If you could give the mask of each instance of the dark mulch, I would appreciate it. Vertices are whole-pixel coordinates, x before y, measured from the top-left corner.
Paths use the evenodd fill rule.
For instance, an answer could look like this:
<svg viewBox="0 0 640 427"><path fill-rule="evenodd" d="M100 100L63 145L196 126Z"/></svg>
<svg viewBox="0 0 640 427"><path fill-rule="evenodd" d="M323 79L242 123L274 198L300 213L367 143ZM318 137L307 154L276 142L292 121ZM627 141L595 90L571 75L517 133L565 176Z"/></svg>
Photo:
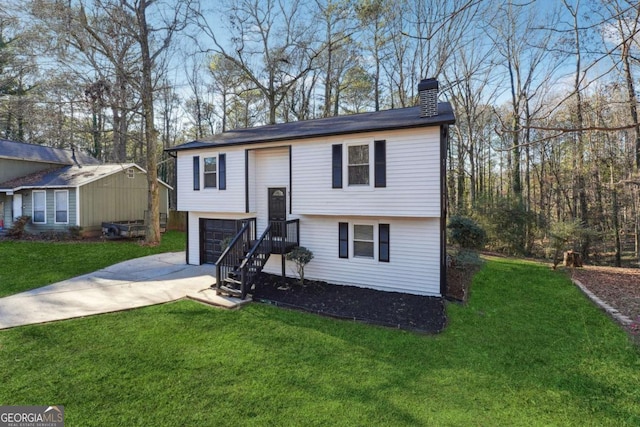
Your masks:
<svg viewBox="0 0 640 427"><path fill-rule="evenodd" d="M287 278L285 282L281 276L261 274L252 295L252 300L288 308L300 310L337 318L353 320L373 324L425 333L439 333L446 325L445 303L442 298L415 295L393 292L387 292L352 286L335 285L324 282L305 280L305 286L299 286L297 279Z"/></svg>

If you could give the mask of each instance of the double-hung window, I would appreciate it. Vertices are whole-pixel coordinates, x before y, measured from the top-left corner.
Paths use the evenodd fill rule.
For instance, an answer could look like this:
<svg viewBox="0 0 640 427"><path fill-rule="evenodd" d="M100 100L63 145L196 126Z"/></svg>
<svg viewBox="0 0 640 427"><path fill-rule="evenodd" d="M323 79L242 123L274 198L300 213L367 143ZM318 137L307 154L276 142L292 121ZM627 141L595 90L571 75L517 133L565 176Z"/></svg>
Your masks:
<svg viewBox="0 0 640 427"><path fill-rule="evenodd" d="M369 144L362 144L360 145L348 145L348 186L363 185L369 185Z"/></svg>
<svg viewBox="0 0 640 427"><path fill-rule="evenodd" d="M374 229L373 225L365 225L353 224L353 253L354 257L374 259Z"/></svg>
<svg viewBox="0 0 640 427"><path fill-rule="evenodd" d="M217 157L204 157L204 188L217 188Z"/></svg>
<svg viewBox="0 0 640 427"><path fill-rule="evenodd" d="M381 262L390 262L390 224L366 224L339 222L338 239L339 258L369 259Z"/></svg>
<svg viewBox="0 0 640 427"><path fill-rule="evenodd" d="M54 195L55 223L68 223L68 204L69 194L68 190L55 190Z"/></svg>
<svg viewBox="0 0 640 427"><path fill-rule="evenodd" d="M46 224L46 191L32 191L33 204L32 211L32 222L36 224Z"/></svg>
<svg viewBox="0 0 640 427"><path fill-rule="evenodd" d="M372 142L368 142L343 144L333 144L331 153L332 163L332 188L343 188L343 181L346 181L346 186L351 188L366 187L371 187L382 188L386 187L387 174L386 171L386 140L377 140ZM343 156L345 160L343 168Z"/></svg>

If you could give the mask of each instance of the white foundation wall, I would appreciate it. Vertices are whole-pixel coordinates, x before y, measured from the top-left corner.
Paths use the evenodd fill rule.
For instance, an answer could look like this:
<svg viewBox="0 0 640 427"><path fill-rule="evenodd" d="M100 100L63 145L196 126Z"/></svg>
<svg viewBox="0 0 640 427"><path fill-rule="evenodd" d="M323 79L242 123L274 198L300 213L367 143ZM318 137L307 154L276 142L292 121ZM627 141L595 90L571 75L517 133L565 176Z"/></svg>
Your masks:
<svg viewBox="0 0 640 427"><path fill-rule="evenodd" d="M336 217L328 216L306 216L300 216L300 228L301 244L313 252L315 258L305 267L305 278L321 280L336 284L352 285L388 291L402 292L421 295L440 296L440 260L439 247L440 243L439 218L429 218L425 219L413 218ZM353 258L343 259L338 256L338 222L346 222L360 224L377 224L381 223L390 225L390 262L380 262L376 260ZM281 275L281 259L279 255L271 255L264 272ZM296 277L294 265L287 261L286 272L288 276ZM377 244L374 250L377 253Z"/></svg>

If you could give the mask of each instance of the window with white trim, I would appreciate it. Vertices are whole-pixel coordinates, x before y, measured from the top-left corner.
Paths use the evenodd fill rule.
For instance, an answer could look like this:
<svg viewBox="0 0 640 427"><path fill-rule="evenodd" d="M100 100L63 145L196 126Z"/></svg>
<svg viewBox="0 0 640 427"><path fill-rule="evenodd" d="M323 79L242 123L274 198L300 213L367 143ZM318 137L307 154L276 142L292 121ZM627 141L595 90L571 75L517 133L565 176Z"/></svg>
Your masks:
<svg viewBox="0 0 640 427"><path fill-rule="evenodd" d="M46 224L46 191L32 191L32 222L35 224Z"/></svg>
<svg viewBox="0 0 640 427"><path fill-rule="evenodd" d="M339 258L369 259L381 262L390 262L390 225L387 223L375 223L363 224L340 222L338 225L338 254Z"/></svg>
<svg viewBox="0 0 640 427"><path fill-rule="evenodd" d="M363 141L344 144L333 144L331 148L331 164L332 188L337 189L343 188L343 182L346 182L346 187L357 188L383 188L387 186L386 157L386 140L375 140L367 142Z"/></svg>
<svg viewBox="0 0 640 427"><path fill-rule="evenodd" d="M348 186L363 185L368 186L370 181L369 176L370 163L369 156L369 144L361 144L357 145L351 145L347 146L348 168Z"/></svg>
<svg viewBox="0 0 640 427"><path fill-rule="evenodd" d="M354 257L363 258L374 258L374 225L367 225L353 224L353 250L352 252Z"/></svg>
<svg viewBox="0 0 640 427"><path fill-rule="evenodd" d="M69 195L68 190L55 190L54 195L55 222L55 223L62 224L68 223L69 199Z"/></svg>
<svg viewBox="0 0 640 427"><path fill-rule="evenodd" d="M204 188L217 188L217 157L204 157Z"/></svg>

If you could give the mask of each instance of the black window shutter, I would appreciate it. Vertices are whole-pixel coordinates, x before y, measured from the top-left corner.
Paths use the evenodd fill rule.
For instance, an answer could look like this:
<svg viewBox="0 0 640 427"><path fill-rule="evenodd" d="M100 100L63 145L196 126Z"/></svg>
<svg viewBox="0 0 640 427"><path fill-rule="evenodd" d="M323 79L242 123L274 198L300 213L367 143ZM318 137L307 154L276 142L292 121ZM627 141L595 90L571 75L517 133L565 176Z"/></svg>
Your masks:
<svg viewBox="0 0 640 427"><path fill-rule="evenodd" d="M390 262L390 228L389 224L379 224L379 255L378 260L381 262Z"/></svg>
<svg viewBox="0 0 640 427"><path fill-rule="evenodd" d="M382 140L378 141L375 141L374 151L375 183L375 187L378 188L386 187L386 141Z"/></svg>
<svg viewBox="0 0 640 427"><path fill-rule="evenodd" d="M193 156L193 190L198 191L196 190L200 190L200 157L198 156Z"/></svg>
<svg viewBox="0 0 640 427"><path fill-rule="evenodd" d="M348 258L348 248L349 244L348 233L349 224L341 222L339 224L339 258Z"/></svg>
<svg viewBox="0 0 640 427"><path fill-rule="evenodd" d="M226 154L219 154L218 159L218 174L219 184L218 186L219 190L226 190Z"/></svg>
<svg viewBox="0 0 640 427"><path fill-rule="evenodd" d="M332 147L332 188L342 188L342 144L333 144Z"/></svg>

